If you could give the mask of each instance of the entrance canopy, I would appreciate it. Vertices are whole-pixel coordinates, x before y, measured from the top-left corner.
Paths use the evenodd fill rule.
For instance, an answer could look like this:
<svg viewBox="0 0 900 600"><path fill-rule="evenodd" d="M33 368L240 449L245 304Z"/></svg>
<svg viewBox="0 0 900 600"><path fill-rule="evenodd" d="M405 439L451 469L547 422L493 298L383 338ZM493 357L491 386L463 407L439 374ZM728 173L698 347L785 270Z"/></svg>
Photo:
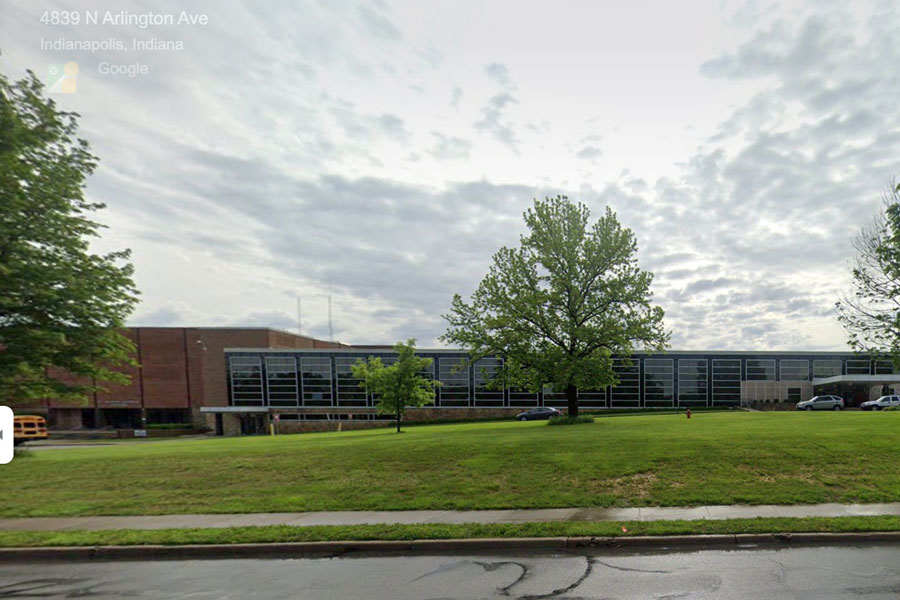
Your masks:
<svg viewBox="0 0 900 600"><path fill-rule="evenodd" d="M881 375L842 375L824 378L814 378L812 381L813 386L836 384L875 385L885 385L900 384L900 374L883 374Z"/></svg>
<svg viewBox="0 0 900 600"><path fill-rule="evenodd" d="M215 407L201 407L201 413L234 414L268 413L269 409L266 407L249 407L227 406L219 406Z"/></svg>

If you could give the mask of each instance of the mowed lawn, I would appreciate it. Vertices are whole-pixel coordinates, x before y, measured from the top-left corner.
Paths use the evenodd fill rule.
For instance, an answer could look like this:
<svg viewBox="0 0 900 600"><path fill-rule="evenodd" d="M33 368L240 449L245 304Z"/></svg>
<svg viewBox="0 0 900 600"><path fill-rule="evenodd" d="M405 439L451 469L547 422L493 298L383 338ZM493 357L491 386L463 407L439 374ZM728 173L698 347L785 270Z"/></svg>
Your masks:
<svg viewBox="0 0 900 600"><path fill-rule="evenodd" d="M900 501L900 412L754 413L737 412L712 414L627 416L600 418L594 424L549 427L543 422L510 422L411 427L399 435L388 429L352 432L160 442L79 449L41 450L0 467L0 516L101 515L399 509L484 509L501 508L732 504L772 504Z"/></svg>

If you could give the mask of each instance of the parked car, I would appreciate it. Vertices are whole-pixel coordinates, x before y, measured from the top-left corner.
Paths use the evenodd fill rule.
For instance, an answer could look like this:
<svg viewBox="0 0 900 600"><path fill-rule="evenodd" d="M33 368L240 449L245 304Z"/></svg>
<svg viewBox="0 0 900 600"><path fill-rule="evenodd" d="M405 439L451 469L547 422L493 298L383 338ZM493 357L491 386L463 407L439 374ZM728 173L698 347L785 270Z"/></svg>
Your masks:
<svg viewBox="0 0 900 600"><path fill-rule="evenodd" d="M522 421L547 419L554 417L561 416L562 412L557 409L550 407L537 407L539 408L534 408L516 415L517 420Z"/></svg>
<svg viewBox="0 0 900 600"><path fill-rule="evenodd" d="M900 396L894 395L889 396L882 396L876 400L864 402L859 406L863 410L882 410L882 409L894 406L900 406Z"/></svg>
<svg viewBox="0 0 900 600"><path fill-rule="evenodd" d="M840 410L844 408L844 400L838 396L828 395L821 396L816 396L809 400L800 402L795 405L798 410Z"/></svg>

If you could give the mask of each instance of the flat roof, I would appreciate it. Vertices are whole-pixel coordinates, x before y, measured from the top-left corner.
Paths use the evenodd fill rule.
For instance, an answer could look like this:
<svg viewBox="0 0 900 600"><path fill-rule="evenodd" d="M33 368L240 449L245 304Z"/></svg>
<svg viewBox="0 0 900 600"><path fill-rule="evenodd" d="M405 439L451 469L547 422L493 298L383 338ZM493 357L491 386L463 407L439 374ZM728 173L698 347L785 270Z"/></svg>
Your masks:
<svg viewBox="0 0 900 600"><path fill-rule="evenodd" d="M716 350L712 351L694 350L682 350L650 351L637 350L632 354L637 355L647 354L652 355L681 354L686 355L723 355L794 356L798 355L827 356L841 355L858 356L851 350L819 351L759 351L737 350ZM233 348L225 348L224 352L255 352L278 353L332 353L336 352L351 353L392 352L392 347L380 348L361 348L350 346L341 348L260 348L256 347L248 348L239 347ZM433 348L416 348L416 352L425 353L463 353L467 351L461 349Z"/></svg>
<svg viewBox="0 0 900 600"><path fill-rule="evenodd" d="M201 407L201 413L265 413L269 412L268 407L251 407L229 406L218 406L214 407Z"/></svg>

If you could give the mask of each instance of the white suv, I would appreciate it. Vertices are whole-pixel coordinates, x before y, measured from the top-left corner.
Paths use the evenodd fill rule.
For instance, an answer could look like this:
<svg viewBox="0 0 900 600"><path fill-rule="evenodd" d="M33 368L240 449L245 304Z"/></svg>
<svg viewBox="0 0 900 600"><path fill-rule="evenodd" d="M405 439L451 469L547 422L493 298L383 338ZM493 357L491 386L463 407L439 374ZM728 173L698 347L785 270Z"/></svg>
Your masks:
<svg viewBox="0 0 900 600"><path fill-rule="evenodd" d="M863 410L881 410L893 406L900 406L900 396L894 395L889 396L882 396L876 400L864 402L859 406Z"/></svg>
<svg viewBox="0 0 900 600"><path fill-rule="evenodd" d="M809 400L797 403L796 406L798 410L840 410L844 408L844 400L838 396L827 395L823 396L816 396Z"/></svg>

